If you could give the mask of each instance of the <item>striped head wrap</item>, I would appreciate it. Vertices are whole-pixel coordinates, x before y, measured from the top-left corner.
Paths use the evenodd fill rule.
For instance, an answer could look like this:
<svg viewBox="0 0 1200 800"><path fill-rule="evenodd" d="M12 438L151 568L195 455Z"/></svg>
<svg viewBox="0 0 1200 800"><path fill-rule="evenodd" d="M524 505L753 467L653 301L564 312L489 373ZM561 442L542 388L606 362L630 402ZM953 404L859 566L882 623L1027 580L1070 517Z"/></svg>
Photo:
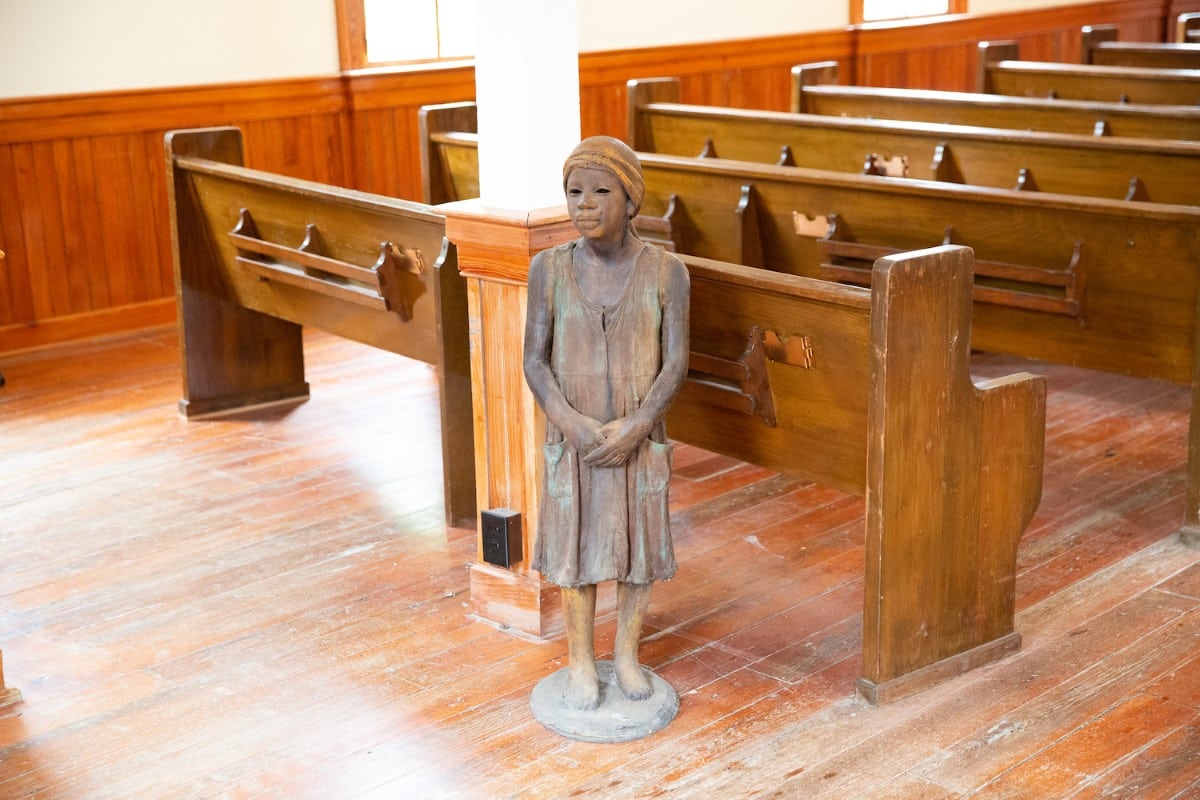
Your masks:
<svg viewBox="0 0 1200 800"><path fill-rule="evenodd" d="M645 193L645 187L640 163L634 151L622 141L608 136L593 136L585 139L576 146L566 160L563 167L564 190L570 173L575 168L580 166L605 169L615 175L633 204L635 214L640 207Z"/></svg>

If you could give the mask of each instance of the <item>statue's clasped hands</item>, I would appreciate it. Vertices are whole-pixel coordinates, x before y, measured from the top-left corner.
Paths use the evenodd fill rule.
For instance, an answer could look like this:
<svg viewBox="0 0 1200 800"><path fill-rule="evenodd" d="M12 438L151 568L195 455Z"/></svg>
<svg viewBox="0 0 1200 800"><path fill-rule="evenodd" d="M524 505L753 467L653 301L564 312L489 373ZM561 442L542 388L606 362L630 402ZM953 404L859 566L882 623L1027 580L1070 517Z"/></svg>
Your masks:
<svg viewBox="0 0 1200 800"><path fill-rule="evenodd" d="M591 435L583 446L577 448L582 455L583 461L594 467L617 467L627 462L649 434L649 428L640 423L633 417L623 417L601 425L593 420L594 425Z"/></svg>

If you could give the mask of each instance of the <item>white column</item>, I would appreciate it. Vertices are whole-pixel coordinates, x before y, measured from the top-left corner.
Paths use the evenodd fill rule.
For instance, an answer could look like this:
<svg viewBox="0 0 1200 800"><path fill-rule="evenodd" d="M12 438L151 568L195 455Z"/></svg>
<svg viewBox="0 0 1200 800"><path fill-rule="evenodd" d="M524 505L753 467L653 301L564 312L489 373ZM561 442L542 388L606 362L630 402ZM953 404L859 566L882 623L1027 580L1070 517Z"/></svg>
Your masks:
<svg viewBox="0 0 1200 800"><path fill-rule="evenodd" d="M577 11L576 0L476 0L476 97L478 112L480 203L489 207L530 210L563 204L561 165L580 138Z"/></svg>

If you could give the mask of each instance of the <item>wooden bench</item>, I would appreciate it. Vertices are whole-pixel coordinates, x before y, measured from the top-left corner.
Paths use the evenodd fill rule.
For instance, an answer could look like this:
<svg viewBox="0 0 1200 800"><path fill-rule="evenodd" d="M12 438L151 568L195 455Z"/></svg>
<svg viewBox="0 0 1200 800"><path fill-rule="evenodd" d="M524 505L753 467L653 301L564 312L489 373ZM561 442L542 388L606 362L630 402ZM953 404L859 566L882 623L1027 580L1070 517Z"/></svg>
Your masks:
<svg viewBox="0 0 1200 800"><path fill-rule="evenodd" d="M896 176L1002 188L1171 203L1200 203L1200 142L1129 139L901 121L879 120L712 107L680 104L680 82L672 77L628 81L628 141L636 151L688 156L715 157L888 176Z"/></svg>
<svg viewBox="0 0 1200 800"><path fill-rule="evenodd" d="M990 94L1193 106L1200 104L1200 71L1189 69L1174 69L1139 67L1123 67L1019 60L1017 43L1011 41L980 42L978 49L977 91Z"/></svg>
<svg viewBox="0 0 1200 800"><path fill-rule="evenodd" d="M796 65L792 70L791 111L802 113L865 118L923 121L976 126L1092 135L1162 139L1200 140L1200 107L1024 97L962 92L837 85L838 65L834 60Z"/></svg>
<svg viewBox="0 0 1200 800"><path fill-rule="evenodd" d="M165 140L183 375L181 413L190 419L267 404L304 401L310 392L304 376L302 326L308 325L437 366L440 393L446 517L450 525L475 525L475 490L466 286L457 269L456 254L444 236L444 218L428 206L294 179L244 168L240 130L234 128L170 131Z"/></svg>
<svg viewBox="0 0 1200 800"><path fill-rule="evenodd" d="M1200 69L1200 44L1118 41L1119 30L1115 24L1084 26L1081 31L1081 52L1080 63L1110 66L1179 69Z"/></svg>
<svg viewBox="0 0 1200 800"><path fill-rule="evenodd" d="M884 256L874 263L870 290L685 256L691 275L691 373L667 420L672 438L866 497L866 559L861 696L873 703L885 703L1019 648L1020 638L1013 628L1017 547L1041 497L1046 385L1041 377L1022 373L975 385L969 376L972 254L967 247L941 246L925 251Z"/></svg>

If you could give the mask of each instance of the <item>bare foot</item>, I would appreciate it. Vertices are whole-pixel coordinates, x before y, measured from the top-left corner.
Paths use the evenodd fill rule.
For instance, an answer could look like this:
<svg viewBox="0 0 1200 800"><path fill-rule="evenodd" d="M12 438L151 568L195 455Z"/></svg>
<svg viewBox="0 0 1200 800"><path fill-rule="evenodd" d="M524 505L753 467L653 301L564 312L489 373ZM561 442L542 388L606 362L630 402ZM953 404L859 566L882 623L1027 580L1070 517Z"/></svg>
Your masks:
<svg viewBox="0 0 1200 800"><path fill-rule="evenodd" d="M568 673L567 685L563 695L564 702L569 708L577 710L593 710L599 707L599 681L593 664L589 667L571 667Z"/></svg>
<svg viewBox="0 0 1200 800"><path fill-rule="evenodd" d="M635 701L648 699L653 693L653 688L649 676L635 660L629 663L614 663L614 669L619 687L628 699Z"/></svg>

